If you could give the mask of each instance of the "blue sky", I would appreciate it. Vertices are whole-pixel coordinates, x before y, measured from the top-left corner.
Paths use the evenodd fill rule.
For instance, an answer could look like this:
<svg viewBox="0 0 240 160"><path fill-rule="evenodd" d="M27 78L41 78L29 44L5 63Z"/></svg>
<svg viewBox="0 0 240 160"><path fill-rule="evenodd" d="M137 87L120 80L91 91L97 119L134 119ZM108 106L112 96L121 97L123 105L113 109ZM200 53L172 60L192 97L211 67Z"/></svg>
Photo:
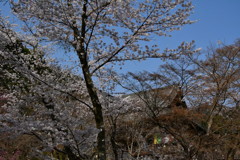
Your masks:
<svg viewBox="0 0 240 160"><path fill-rule="evenodd" d="M219 39L226 44L230 44L234 42L238 38L240 38L240 0L192 0L195 7L193 15L192 14L190 20L198 20L196 23L189 25L183 27L182 30L173 32L172 37L164 38L159 38L159 45L161 46L162 50L167 47L170 48L174 48L183 41L189 42L195 40L197 48L202 48L204 49L211 44L215 45ZM162 61L158 60L153 60L151 59L141 63L137 62L130 62L126 63L126 65L122 67L122 72L130 71L134 72L143 70L154 71L158 68ZM6 6L0 6L0 7L5 15L9 14Z"/></svg>
<svg viewBox="0 0 240 160"><path fill-rule="evenodd" d="M216 41L220 40L227 43L231 43L238 38L240 38L240 18L239 20L240 12L240 0L195 0L194 3L195 8L194 13L191 17L193 19L200 20L194 24L184 27L182 31L176 32L172 38L176 40L182 39L188 40L195 39L198 47L202 47L204 48L210 44L208 43L216 43Z"/></svg>
<svg viewBox="0 0 240 160"><path fill-rule="evenodd" d="M226 44L232 44L236 39L240 38L240 0L192 0L195 7L194 12L189 19L194 20L198 20L196 23L189 25L183 27L182 30L173 32L172 37L168 38L160 38L159 44L162 48L166 47L170 48L174 48L183 41L189 42L195 39L196 48L200 48L204 49L211 44L216 45L219 40ZM156 71L161 63L161 60L149 60L141 63L137 62L126 63L128 64L123 67L123 70L139 71L144 70L152 71Z"/></svg>

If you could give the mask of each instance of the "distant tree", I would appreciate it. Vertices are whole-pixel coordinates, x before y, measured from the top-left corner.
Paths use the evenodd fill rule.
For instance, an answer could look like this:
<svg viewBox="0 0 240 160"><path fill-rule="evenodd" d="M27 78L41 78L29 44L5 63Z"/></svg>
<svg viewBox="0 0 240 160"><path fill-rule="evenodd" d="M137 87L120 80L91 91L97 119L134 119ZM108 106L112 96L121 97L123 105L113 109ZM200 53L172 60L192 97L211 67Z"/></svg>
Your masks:
<svg viewBox="0 0 240 160"><path fill-rule="evenodd" d="M222 46L216 49L214 48L209 49L205 60L194 60L192 61L198 65L198 70L196 74L198 80L197 85L199 86L199 90L196 90L196 96L199 95L198 99L201 99L200 104L208 104L210 108L208 114L209 116L207 120L207 133L209 134L211 131L211 127L213 119L215 115L219 115L226 107L237 107L239 99L239 81L240 67L239 69L240 57L239 46L232 44L234 45Z"/></svg>
<svg viewBox="0 0 240 160"><path fill-rule="evenodd" d="M207 135L216 135L221 136L218 146L229 146L226 148L221 150L221 154L225 155L225 159L233 158L236 146L238 146L239 142L238 134L235 134L239 129L238 125L231 126L235 123L232 116L234 115L233 112L239 113L239 101L239 84L240 70L239 66L240 62L240 51L239 44L237 41L235 44L229 45L224 45L222 44L217 48L212 47L207 50L206 59L197 61L193 60L194 63L198 65L198 71L196 72L196 76L198 88L195 91L195 95L197 103L194 103L200 108L205 106L204 113L206 115L206 119L204 122L206 127ZM225 154L225 151L230 152ZM231 142L228 140L231 139Z"/></svg>
<svg viewBox="0 0 240 160"><path fill-rule="evenodd" d="M201 116L192 112L187 110L186 105L183 98L184 97L181 92L181 88L177 85L168 85L172 82L166 83L165 72L159 72L163 74L163 75L155 73L144 72L144 74L140 73L136 74L131 73L132 78L128 75L127 85L125 88L133 92L132 99L137 99L140 101L134 105L142 110L138 114L142 116L142 119L146 122L151 124L152 128L158 127L162 133L168 134L174 137L174 141L182 147L183 151L178 148L178 150L172 146L167 146L168 150L175 150L175 152L170 155L173 158L181 158L190 159L194 157L198 151L197 149L199 137L198 132L198 125L193 122L201 119ZM163 151L164 150L161 146L161 154L168 155L168 153ZM151 151L154 153L154 150Z"/></svg>
<svg viewBox="0 0 240 160"><path fill-rule="evenodd" d="M183 148L185 158L190 159L196 157L204 159L208 159L212 157L216 157L229 159L233 159L238 150L239 144L239 136L238 132L239 128L237 113L239 113L239 78L240 72L239 63L239 42L226 46L223 45L218 48L210 48L207 53L200 51L199 54L186 54L160 66L160 72L151 73L147 72L143 72L136 74L131 73L125 76L125 88L134 93L135 97L142 101L142 107L145 111L152 122L165 130L165 132L170 133ZM170 93L169 90L163 89L172 85L176 85L175 89L180 91L181 95L179 98L182 103L185 99L189 107L187 110L182 108L172 108L166 112L167 107L165 102L170 99L174 93L164 95L161 93Z"/></svg>

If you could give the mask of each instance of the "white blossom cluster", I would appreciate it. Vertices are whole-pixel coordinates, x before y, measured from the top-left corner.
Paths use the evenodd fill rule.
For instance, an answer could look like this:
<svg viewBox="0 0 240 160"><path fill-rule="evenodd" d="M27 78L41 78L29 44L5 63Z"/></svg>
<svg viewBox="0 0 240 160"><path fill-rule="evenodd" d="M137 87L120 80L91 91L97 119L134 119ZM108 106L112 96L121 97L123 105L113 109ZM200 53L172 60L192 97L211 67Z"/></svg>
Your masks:
<svg viewBox="0 0 240 160"><path fill-rule="evenodd" d="M186 52L192 45L192 43L187 44L182 44L179 49L159 51L158 42L157 42L152 46L143 46L144 43L153 40L154 35L161 36L168 36L173 30L180 30L183 25L193 23L194 21L189 20L188 17L192 12L193 8L191 2L187 0L162 1L156 0L150 0L140 1L136 0L112 1L105 0L89 1L79 1L73 0L67 1L49 0L41 1L31 0L29 1L21 0L16 2L12 1L12 6L17 16L22 20L33 25L31 29L35 36L41 38L45 38L48 40L56 41L73 49L80 52L80 41L84 40L84 46L87 52L79 55L88 56L88 64L93 73L100 69L104 69L103 65L113 62L118 62L128 60L140 60L152 57L157 58L166 57L181 53L180 48L184 49ZM85 26L84 32L84 37L81 35L83 22ZM86 11L82 11L85 3ZM86 16L84 20L82 15Z"/></svg>
<svg viewBox="0 0 240 160"><path fill-rule="evenodd" d="M2 24L7 25L6 21L2 21L0 33L1 40L0 44L1 70L1 80L6 80L6 84L1 83L1 95L0 99L3 104L0 107L1 111L0 118L0 132L9 134L12 136L20 136L25 134L37 137L43 146L43 149L51 150L60 145L70 146L73 151L82 155L92 153L94 147L96 142L96 136L98 131L94 126L90 110L91 106L89 102L87 93L82 80L79 76L73 75L69 70L63 70L56 66L50 64L41 51L36 48L26 48L24 47L31 43L26 43L27 38L23 40L9 28L4 28Z"/></svg>

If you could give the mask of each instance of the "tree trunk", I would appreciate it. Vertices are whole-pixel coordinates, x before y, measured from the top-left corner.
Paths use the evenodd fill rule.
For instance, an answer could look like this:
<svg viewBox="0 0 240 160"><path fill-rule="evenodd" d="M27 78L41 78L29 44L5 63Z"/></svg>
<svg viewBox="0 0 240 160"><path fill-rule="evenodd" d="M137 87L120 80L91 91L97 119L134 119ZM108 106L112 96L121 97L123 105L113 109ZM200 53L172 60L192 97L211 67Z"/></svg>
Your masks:
<svg viewBox="0 0 240 160"><path fill-rule="evenodd" d="M225 159L226 160L234 160L235 152L236 154L236 149L230 148L227 152Z"/></svg>
<svg viewBox="0 0 240 160"><path fill-rule="evenodd" d="M99 98L97 94L97 90L94 86L91 74L90 75L89 67L85 58L80 56L80 60L82 65L82 71L84 76L85 82L93 107L93 113L95 118L96 128L100 130L99 131L97 139L97 153L96 158L100 160L104 160L106 159L106 155L105 138L105 134L104 121L103 117L102 108ZM82 53L78 53L79 55Z"/></svg>
<svg viewBox="0 0 240 160"><path fill-rule="evenodd" d="M79 159L72 151L69 146L64 146L64 150L66 153L69 159L70 160L79 160Z"/></svg>
<svg viewBox="0 0 240 160"><path fill-rule="evenodd" d="M115 122L111 122L113 123L113 126L111 134L111 141L110 139L112 147L114 155L115 160L118 160L118 157L117 146L115 142L116 132L116 123Z"/></svg>
<svg viewBox="0 0 240 160"><path fill-rule="evenodd" d="M77 52L77 54L81 63L82 67L81 66L82 70L84 76L85 82L93 107L93 113L95 118L96 128L100 130L99 131L97 139L97 154L95 158L99 160L105 160L106 158L105 136L104 119L103 120L102 107L99 98L97 94L97 90L94 86L91 73L90 73L87 56L88 56L85 46L86 31L86 27L87 15L86 16L87 10L87 6L88 0L84 0L84 2L82 10L83 10L82 19L81 32L79 32L78 28L75 27L73 28L74 32L74 36L78 42L80 46L74 46Z"/></svg>
<svg viewBox="0 0 240 160"><path fill-rule="evenodd" d="M207 130L206 135L209 135L210 134L213 121L214 116L213 113L212 113L209 118L208 122L207 123Z"/></svg>
<svg viewBox="0 0 240 160"><path fill-rule="evenodd" d="M101 160L105 160L106 159L106 155L105 138L105 132L103 115L102 111L102 107L98 97L96 88L94 86L91 75L89 71L89 68L86 61L85 60L81 58L82 68L83 73L87 89L93 106L93 110L95 119L96 126L99 131L97 139L97 159Z"/></svg>

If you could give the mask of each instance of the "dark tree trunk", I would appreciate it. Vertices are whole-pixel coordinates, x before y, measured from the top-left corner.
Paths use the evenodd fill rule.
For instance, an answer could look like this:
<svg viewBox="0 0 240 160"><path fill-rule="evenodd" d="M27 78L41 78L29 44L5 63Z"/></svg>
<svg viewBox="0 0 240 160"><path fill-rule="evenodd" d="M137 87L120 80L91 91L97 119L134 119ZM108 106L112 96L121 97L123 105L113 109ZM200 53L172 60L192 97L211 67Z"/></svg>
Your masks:
<svg viewBox="0 0 240 160"><path fill-rule="evenodd" d="M231 149L228 150L226 156L225 160L234 160L235 152L236 154L236 149L231 148Z"/></svg>
<svg viewBox="0 0 240 160"><path fill-rule="evenodd" d="M74 154L69 146L64 146L64 151L67 155L69 159L70 160L79 160L79 158Z"/></svg>
<svg viewBox="0 0 240 160"><path fill-rule="evenodd" d="M97 90L94 86L88 63L87 57L88 55L87 51L84 45L85 44L86 34L86 22L87 18L88 18L86 14L87 12L87 6L88 0L84 0L83 9L81 31L79 32L78 28L74 27L73 28L74 32L74 36L80 46L74 46L77 52L80 61L82 66L82 71L84 76L86 87L93 106L93 113L95 118L96 128L100 130L99 131L97 139L97 153L95 158L99 160L105 160L106 158L105 136L105 132L104 121L103 117L102 108L99 98L97 94Z"/></svg>
<svg viewBox="0 0 240 160"><path fill-rule="evenodd" d="M113 122L113 126L111 134L111 139L110 139L113 151L115 160L118 160L118 157L117 146L115 142L116 132L116 123Z"/></svg>
<svg viewBox="0 0 240 160"><path fill-rule="evenodd" d="M93 84L92 78L89 72L88 66L81 60L82 64L83 64L82 68L85 80L85 81L90 98L93 106L93 110L95 119L96 126L99 131L97 139L97 159L101 160L105 160L106 159L106 155L105 138L105 132L103 115L102 111L102 107L97 94L97 91Z"/></svg>
<svg viewBox="0 0 240 160"><path fill-rule="evenodd" d="M105 132L104 121L103 117L102 108L99 98L97 94L97 90L94 86L91 74L90 73L89 68L87 62L84 58L81 57L80 59L81 61L83 74L84 76L85 82L93 107L93 113L95 118L96 128L100 130L99 131L97 139L97 159L101 160L105 160L106 159L106 155L105 138Z"/></svg>

